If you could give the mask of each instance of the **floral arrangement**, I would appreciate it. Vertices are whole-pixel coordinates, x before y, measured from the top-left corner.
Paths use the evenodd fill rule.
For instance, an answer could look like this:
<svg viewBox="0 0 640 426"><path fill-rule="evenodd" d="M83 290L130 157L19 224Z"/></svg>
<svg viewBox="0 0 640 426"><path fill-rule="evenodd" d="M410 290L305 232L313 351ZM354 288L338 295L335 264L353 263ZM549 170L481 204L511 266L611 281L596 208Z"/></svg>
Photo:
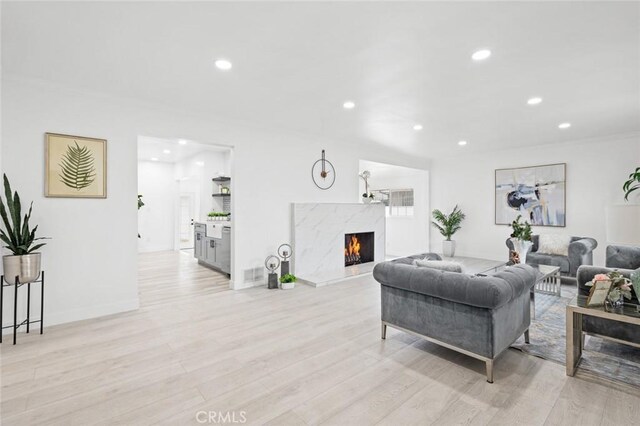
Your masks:
<svg viewBox="0 0 640 426"><path fill-rule="evenodd" d="M528 221L521 222L522 215L518 215L516 219L512 222L511 226L513 231L510 236L511 238L515 238L519 240L526 241L532 241L532 232L531 225Z"/></svg>
<svg viewBox="0 0 640 426"><path fill-rule="evenodd" d="M632 299L631 285L631 281L625 277L618 271L613 271L607 274L596 274L592 281L586 284L588 286L592 286L599 281L611 281L611 286L607 297L611 300L619 300L621 295L628 299Z"/></svg>

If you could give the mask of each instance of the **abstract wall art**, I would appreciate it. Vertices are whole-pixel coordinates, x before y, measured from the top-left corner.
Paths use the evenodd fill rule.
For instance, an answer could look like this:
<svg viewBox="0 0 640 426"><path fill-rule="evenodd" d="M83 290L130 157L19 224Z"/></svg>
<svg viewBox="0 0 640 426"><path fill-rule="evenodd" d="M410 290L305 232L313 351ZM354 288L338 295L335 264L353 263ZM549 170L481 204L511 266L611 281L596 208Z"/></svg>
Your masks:
<svg viewBox="0 0 640 426"><path fill-rule="evenodd" d="M106 140L50 133L46 133L45 178L45 197L96 198L106 198Z"/></svg>
<svg viewBox="0 0 640 426"><path fill-rule="evenodd" d="M495 170L495 223L508 225L520 215L534 226L549 226L562 227L566 226L566 163L517 168Z"/></svg>

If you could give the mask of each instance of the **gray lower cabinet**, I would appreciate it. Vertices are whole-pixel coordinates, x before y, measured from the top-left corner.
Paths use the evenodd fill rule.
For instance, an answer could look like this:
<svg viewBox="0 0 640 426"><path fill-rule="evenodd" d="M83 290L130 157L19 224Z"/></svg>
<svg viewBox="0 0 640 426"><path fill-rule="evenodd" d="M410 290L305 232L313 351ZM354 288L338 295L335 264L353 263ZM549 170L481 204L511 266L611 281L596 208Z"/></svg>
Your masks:
<svg viewBox="0 0 640 426"><path fill-rule="evenodd" d="M216 248L216 259L220 269L224 272L228 274L230 273L230 259L231 255L230 244L230 240L231 228L223 228L222 234L222 238L219 242Z"/></svg>
<svg viewBox="0 0 640 426"><path fill-rule="evenodd" d="M209 237L196 231L195 244L195 256L200 262L229 274L230 274L230 259L231 255L230 244L230 228L223 228L222 234L222 238L215 238Z"/></svg>
<svg viewBox="0 0 640 426"><path fill-rule="evenodd" d="M201 231L195 231L194 240L194 257L200 260L205 260L205 232Z"/></svg>

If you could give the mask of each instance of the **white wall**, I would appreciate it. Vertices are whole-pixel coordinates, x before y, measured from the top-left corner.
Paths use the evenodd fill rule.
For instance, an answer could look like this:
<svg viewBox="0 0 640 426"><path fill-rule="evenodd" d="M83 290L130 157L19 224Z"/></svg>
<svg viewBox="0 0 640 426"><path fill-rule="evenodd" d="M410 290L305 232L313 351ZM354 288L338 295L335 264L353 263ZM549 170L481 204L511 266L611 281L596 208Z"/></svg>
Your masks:
<svg viewBox="0 0 640 426"><path fill-rule="evenodd" d="M180 181L180 192L193 192L196 196L196 210L194 219L198 221L206 220L207 214L213 210L222 211L222 198L213 199L212 194L214 190L214 185L211 179L220 175L230 176L231 171L230 169L229 152L215 151L204 151L181 161L176 163L175 172L175 178Z"/></svg>
<svg viewBox="0 0 640 426"><path fill-rule="evenodd" d="M613 137L605 140L585 141L559 145L547 145L529 148L487 152L474 152L456 157L433 161L431 173L431 207L448 211L457 203L467 216L461 230L453 237L457 242L456 254L495 259L504 259L507 255L505 241L510 232L510 226L494 224L494 170L500 168L520 167L556 163L566 163L567 185L567 224L566 228L534 227L534 233L561 233L576 236L589 236L595 238L599 244L594 254L594 264L604 265L605 251L607 243L605 229L605 206L623 202L622 184L640 162L640 135ZM431 247L433 251L441 252L443 236L434 231L431 238Z"/></svg>
<svg viewBox="0 0 640 426"><path fill-rule="evenodd" d="M177 185L174 175L174 164L170 163L146 161L138 161L138 193L143 195L144 206L138 212L138 232L141 236L138 242L138 252L148 252L170 250L174 250L176 229Z"/></svg>
<svg viewBox="0 0 640 426"><path fill-rule="evenodd" d="M265 256L275 252L279 244L290 241L291 202L357 202L358 158L364 148L370 160L382 160L418 168L427 168L428 161L361 142L357 145L308 135L261 129L244 122L213 120L209 117L198 117L155 105L74 90L40 81L28 80L4 74L2 84L2 134L3 146L2 165L25 200L34 200L33 222L40 225L40 233L54 238L42 251L48 276L46 312L48 324L87 318L136 308L138 304L137 283L137 135L152 135L166 139L182 138L220 145L234 145L234 157L232 209L234 215L232 276L234 289L256 284L243 281L243 270L262 266ZM44 132L55 132L108 139L108 197L104 199L56 199L43 197ZM315 187L309 175L311 164L319 158L321 149L326 149L328 159L334 162L338 177L333 188L325 192Z"/></svg>

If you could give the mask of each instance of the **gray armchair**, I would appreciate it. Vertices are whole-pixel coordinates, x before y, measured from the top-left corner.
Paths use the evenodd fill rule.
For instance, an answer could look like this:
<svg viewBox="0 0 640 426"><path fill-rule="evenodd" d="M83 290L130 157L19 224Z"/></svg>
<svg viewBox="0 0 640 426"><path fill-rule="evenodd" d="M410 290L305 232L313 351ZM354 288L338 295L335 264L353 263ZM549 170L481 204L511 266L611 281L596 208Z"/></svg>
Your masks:
<svg viewBox="0 0 640 426"><path fill-rule="evenodd" d="M634 343L640 342L640 326L631 324L627 324L602 318L599 318L585 315L583 318L583 331L588 334L592 334ZM597 274L606 274L614 270L610 268L587 266L581 266L578 270L577 279L578 291L580 295L588 296L591 288L586 286ZM616 269L626 277L629 278L632 271L627 269ZM634 294L633 299L628 302L638 305L637 295Z"/></svg>
<svg viewBox="0 0 640 426"><path fill-rule="evenodd" d="M559 266L562 277L575 278L577 273L578 268L582 265L593 265L593 251L597 246L597 240L587 237L571 237L571 241L568 252L568 256L556 255L537 253L539 241L539 235L533 235L532 238L533 245L531 250L527 255L526 264L541 265ZM510 239L506 239L506 244L509 250L514 250L513 244Z"/></svg>
<svg viewBox="0 0 640 426"><path fill-rule="evenodd" d="M381 300L382 338L385 339L387 325L411 333L448 348L485 361L488 382L493 382L493 361L521 335L525 333L525 342L529 341L528 331L530 323L530 292L537 278L536 272L528 265L517 265L489 277L472 276L461 273L441 271L427 267L419 267L411 264L416 257L378 263L373 270L373 276L381 285Z"/></svg>
<svg viewBox="0 0 640 426"><path fill-rule="evenodd" d="M640 247L609 245L606 249L606 267L611 268L636 269L640 268Z"/></svg>

